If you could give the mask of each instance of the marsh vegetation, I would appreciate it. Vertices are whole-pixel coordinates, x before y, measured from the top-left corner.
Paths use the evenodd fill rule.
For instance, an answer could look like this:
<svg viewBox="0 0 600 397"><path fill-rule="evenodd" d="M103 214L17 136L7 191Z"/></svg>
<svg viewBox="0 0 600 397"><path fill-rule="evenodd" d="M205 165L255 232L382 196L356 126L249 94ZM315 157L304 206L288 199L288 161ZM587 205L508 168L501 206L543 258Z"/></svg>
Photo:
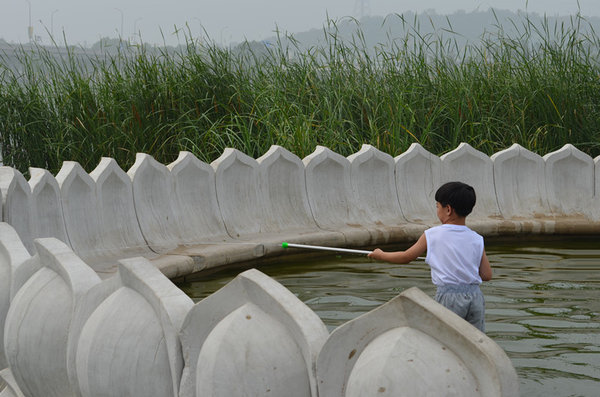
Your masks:
<svg viewBox="0 0 600 397"><path fill-rule="evenodd" d="M43 47L16 49L18 68L0 59L0 141L4 163L25 172L31 166L57 171L64 160L78 161L90 172L103 156L115 158L125 170L134 162L136 152L149 153L162 163L172 162L183 149L210 163L227 147L234 147L255 158L265 153L272 144L281 145L303 158L321 144L345 156L355 152L366 142L392 155L400 154L416 141L438 156L465 142L490 155L516 142L542 156L570 142L594 157L600 154L600 39L582 17L573 17L569 23L553 24L544 19L539 25L526 18L514 21L509 34L499 25L475 42L464 45L445 28L445 35L420 33L418 28L411 28L401 37L389 37L387 42L374 47L367 45L359 28L350 40L337 37L334 21L323 32L323 44L305 49L290 36L271 44L247 42L233 49L190 38L177 51L139 46L111 52L90 54L83 62L80 54L64 51L59 56Z"/></svg>

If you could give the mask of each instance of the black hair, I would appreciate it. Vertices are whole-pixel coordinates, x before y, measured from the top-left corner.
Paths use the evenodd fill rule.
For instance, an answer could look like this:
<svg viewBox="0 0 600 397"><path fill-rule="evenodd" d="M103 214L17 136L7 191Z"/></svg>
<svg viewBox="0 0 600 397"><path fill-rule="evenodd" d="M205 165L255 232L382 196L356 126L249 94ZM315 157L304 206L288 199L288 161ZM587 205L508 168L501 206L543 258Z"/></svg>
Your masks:
<svg viewBox="0 0 600 397"><path fill-rule="evenodd" d="M470 214L476 202L476 197L475 190L471 186L461 182L449 182L442 185L435 193L435 200L443 206L450 205L459 216L465 217Z"/></svg>

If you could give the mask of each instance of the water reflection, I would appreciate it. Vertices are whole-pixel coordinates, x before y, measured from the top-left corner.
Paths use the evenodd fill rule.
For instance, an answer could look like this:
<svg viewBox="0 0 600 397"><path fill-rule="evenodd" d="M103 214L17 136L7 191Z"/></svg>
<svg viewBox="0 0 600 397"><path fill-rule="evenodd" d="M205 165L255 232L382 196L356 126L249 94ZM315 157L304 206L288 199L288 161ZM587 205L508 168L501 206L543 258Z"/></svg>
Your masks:
<svg viewBox="0 0 600 397"><path fill-rule="evenodd" d="M600 396L600 384L600 248L596 238L512 243L487 242L487 253L494 270L494 279L482 287L486 299L486 333L507 352L519 374L522 396ZM325 259L266 266L259 269L284 285L317 313L330 330L386 302L407 288L417 286L432 297L435 293L427 266L422 262L400 265L377 263L358 256L332 256ZM193 299L199 300L220 288L239 272L213 275L204 280L180 285Z"/></svg>

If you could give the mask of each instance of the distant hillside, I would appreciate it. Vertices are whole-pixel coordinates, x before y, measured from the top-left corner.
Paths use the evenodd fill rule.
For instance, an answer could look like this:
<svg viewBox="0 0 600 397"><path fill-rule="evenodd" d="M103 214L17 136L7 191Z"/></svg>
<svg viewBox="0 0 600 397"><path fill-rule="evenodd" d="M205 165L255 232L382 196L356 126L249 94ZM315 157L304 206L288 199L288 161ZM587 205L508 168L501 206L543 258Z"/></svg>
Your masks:
<svg viewBox="0 0 600 397"><path fill-rule="evenodd" d="M550 37L561 36L560 32L569 31L578 31L583 34L588 34L593 31L600 32L600 17L566 16L545 16L533 13L517 12L490 9L486 11L465 12L461 11L448 15L442 15L432 12L417 14L411 12L400 15L392 14L385 17L379 16L364 17L359 21L349 18L336 21L329 21L323 28L294 33L282 32L277 36L268 37L261 43L273 46L279 41L286 46L296 46L302 49L323 46L327 41L331 42L333 37L348 43L359 42L369 49L378 46L388 46L401 43L408 37L417 39L421 37L428 41L450 42L454 45L463 46L467 43L478 43L484 38L492 41L500 31L508 37L523 36L528 30L531 34L530 39L535 40L539 34Z"/></svg>

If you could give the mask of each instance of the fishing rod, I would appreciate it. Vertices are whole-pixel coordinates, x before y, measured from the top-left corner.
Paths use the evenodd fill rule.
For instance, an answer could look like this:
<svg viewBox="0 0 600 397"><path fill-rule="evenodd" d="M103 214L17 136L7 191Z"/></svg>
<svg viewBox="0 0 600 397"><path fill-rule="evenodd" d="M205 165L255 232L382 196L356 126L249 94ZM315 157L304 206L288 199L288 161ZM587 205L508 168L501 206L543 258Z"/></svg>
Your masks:
<svg viewBox="0 0 600 397"><path fill-rule="evenodd" d="M372 251L341 248L332 247L318 246L311 245L295 244L284 242L282 244L282 248L298 248L307 249L320 250L327 251L340 252L369 255Z"/></svg>
<svg viewBox="0 0 600 397"><path fill-rule="evenodd" d="M317 250L339 252L356 254L369 255L373 251L342 248L310 245L295 244L284 242L282 244L282 248L296 248ZM425 260L425 257L418 257L417 259L421 260Z"/></svg>

